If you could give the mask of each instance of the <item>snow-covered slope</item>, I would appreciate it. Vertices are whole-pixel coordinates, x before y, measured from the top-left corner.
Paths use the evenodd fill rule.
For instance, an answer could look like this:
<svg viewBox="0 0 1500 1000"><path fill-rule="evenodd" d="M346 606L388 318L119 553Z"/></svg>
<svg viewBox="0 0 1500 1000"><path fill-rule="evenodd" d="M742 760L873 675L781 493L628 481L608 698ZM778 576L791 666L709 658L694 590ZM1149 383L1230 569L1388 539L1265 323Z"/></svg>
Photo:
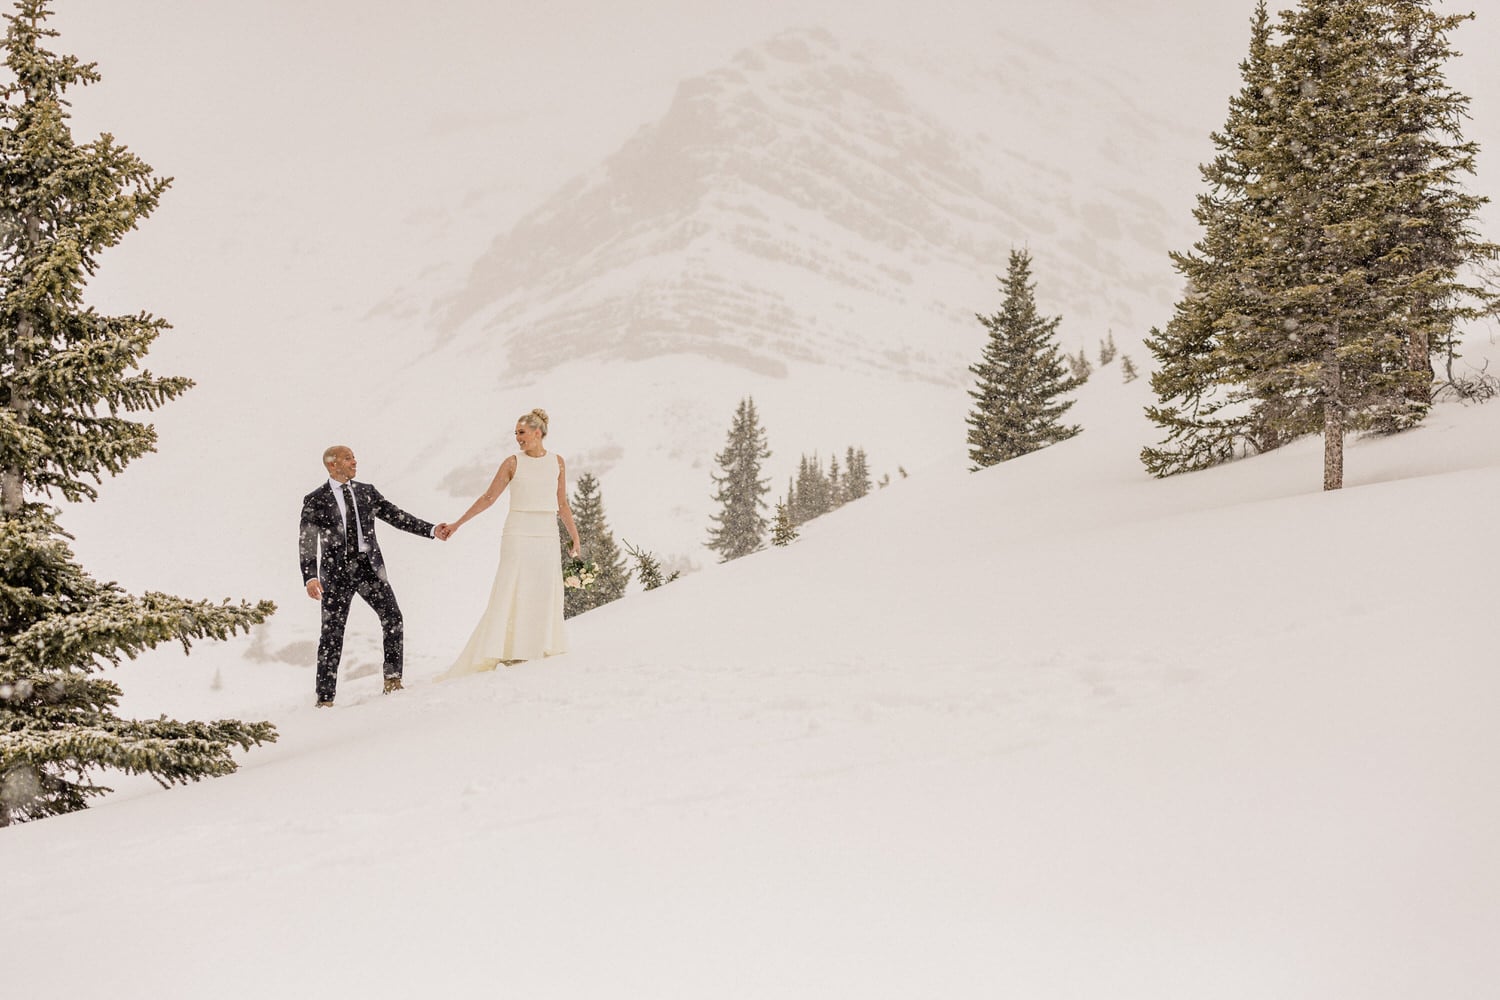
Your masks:
<svg viewBox="0 0 1500 1000"><path fill-rule="evenodd" d="M431 682L472 620L471 594L453 594L443 621L409 631L411 689L381 698L373 676L345 679L334 712L312 710L306 672L245 659L243 643L125 671L133 706L154 712L269 714L283 733L233 777L163 793L136 784L88 812L4 831L7 987L29 997L256 997L277 993L361 996L732 997L1329 998L1483 997L1500 974L1492 943L1500 932L1500 805L1492 629L1500 467L1500 406L1442 406L1420 431L1351 445L1351 488L1322 494L1316 441L1191 477L1152 482L1134 461L1144 389L1109 367L1085 388L1075 411L1087 432L1049 450L973 475L958 451L933 452L923 472L809 525L797 544L713 568L574 620L569 656L451 682Z"/></svg>

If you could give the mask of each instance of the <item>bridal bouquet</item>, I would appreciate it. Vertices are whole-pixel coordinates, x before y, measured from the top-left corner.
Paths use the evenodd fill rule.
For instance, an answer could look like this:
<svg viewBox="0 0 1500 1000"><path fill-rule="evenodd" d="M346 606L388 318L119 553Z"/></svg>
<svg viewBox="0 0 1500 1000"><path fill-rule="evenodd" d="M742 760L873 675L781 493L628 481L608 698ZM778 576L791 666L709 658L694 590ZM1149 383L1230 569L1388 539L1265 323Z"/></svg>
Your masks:
<svg viewBox="0 0 1500 1000"><path fill-rule="evenodd" d="M592 586L598 575L598 568L595 563L579 558L574 558L565 563L563 570L565 587L572 589L587 589Z"/></svg>

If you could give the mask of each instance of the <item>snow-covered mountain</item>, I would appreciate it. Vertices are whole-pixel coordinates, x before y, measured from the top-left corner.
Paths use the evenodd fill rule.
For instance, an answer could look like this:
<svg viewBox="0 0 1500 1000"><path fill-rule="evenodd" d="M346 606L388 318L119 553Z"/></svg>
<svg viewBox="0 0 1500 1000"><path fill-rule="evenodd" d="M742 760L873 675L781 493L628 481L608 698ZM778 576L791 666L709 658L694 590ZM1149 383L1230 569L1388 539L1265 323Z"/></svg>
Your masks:
<svg viewBox="0 0 1500 1000"><path fill-rule="evenodd" d="M1011 248L1030 245L1039 260L1044 295L1079 342L1092 343L1110 327L1136 331L1169 300L1172 283L1161 265L1173 211L1159 200L1147 169L1168 148L1192 156L1184 131L1142 112L1104 82L1081 76L1060 92L1020 44L988 53L992 66L935 66L896 54L850 51L826 31L794 31L743 51L728 66L683 83L666 112L588 174L573 180L496 240L436 315L438 341L507 384L546 374L562 359L628 362L685 354L779 377L801 362L951 384L962 379L974 313L994 306L994 280ZM1119 157L1109 185L1079 167L1110 148L1154 150L1152 157ZM954 125L954 103L981 114Z"/></svg>

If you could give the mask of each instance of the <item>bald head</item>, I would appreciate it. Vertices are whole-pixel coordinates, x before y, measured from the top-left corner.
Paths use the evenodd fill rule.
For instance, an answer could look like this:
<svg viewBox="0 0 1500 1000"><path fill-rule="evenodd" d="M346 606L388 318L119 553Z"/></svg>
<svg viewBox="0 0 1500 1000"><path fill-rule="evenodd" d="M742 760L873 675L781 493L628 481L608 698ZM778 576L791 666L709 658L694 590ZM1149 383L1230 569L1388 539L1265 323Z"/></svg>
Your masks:
<svg viewBox="0 0 1500 1000"><path fill-rule="evenodd" d="M335 445L327 448L323 454L323 461L326 469L331 478L341 483L346 482L354 477L356 470L356 460L353 452L349 447L341 445Z"/></svg>

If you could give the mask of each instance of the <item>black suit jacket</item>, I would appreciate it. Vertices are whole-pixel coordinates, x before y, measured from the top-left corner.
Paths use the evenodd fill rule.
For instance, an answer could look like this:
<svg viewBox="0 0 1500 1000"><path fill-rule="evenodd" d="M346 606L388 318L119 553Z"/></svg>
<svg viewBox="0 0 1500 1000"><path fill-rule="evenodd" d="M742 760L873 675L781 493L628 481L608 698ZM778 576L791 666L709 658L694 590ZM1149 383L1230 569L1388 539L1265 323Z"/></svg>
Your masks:
<svg viewBox="0 0 1500 1000"><path fill-rule="evenodd" d="M349 575L352 569L347 565L343 519L329 483L325 483L305 497L302 506L299 536L299 553L303 582L309 581L316 577L324 581ZM369 484L351 480L350 484L358 506L365 537L370 549L368 554L377 573L385 580L385 568L375 529L375 519L382 519L402 530L427 537L432 537L433 525L402 510L383 497L376 488Z"/></svg>

